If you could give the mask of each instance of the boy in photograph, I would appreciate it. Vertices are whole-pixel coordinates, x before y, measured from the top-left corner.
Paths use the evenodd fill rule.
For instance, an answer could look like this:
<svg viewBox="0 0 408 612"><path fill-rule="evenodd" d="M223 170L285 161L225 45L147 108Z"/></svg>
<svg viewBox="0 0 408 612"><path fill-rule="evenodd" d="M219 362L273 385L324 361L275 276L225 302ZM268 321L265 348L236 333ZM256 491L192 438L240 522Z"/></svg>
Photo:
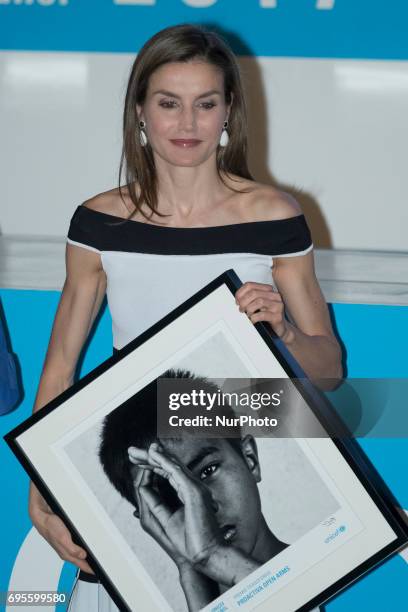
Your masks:
<svg viewBox="0 0 408 612"><path fill-rule="evenodd" d="M223 592L237 583L288 546L276 538L268 526L262 513L260 497L257 485L261 479L256 442L252 436L221 438L198 437L179 429L177 437L157 439L157 381L153 381L104 419L99 455L104 471L113 485L136 509L134 515L138 517L144 530L155 540L177 565L181 584L190 611L201 609ZM169 370L161 378L190 379L201 389L214 393L218 388L204 378L194 377L190 372ZM229 406L219 407L228 416L235 415Z"/></svg>

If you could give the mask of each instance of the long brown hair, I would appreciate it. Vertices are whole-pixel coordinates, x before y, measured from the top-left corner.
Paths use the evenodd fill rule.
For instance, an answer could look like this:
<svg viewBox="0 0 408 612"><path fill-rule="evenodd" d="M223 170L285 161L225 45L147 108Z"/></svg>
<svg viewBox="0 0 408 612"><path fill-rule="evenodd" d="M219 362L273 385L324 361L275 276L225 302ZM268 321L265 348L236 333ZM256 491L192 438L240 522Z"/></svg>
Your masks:
<svg viewBox="0 0 408 612"><path fill-rule="evenodd" d="M125 168L125 179L130 199L135 207L135 212L139 211L146 217L141 208L145 203L153 213L163 216L157 209L157 177L152 149L149 144L141 147L139 121L136 110L136 105L142 106L146 96L149 80L154 71L164 64L172 62L187 62L193 60L202 60L216 67L223 73L226 105L232 103L228 121L229 142L227 147L217 147L217 172L224 183L223 174L234 174L243 178L252 179L247 162L247 129L246 106L239 68L235 56L225 42L215 33L194 25L185 24L164 28L147 41L137 56L131 71L126 94L123 121L123 145L119 171L119 191L123 200L122 191L120 185L122 174Z"/></svg>

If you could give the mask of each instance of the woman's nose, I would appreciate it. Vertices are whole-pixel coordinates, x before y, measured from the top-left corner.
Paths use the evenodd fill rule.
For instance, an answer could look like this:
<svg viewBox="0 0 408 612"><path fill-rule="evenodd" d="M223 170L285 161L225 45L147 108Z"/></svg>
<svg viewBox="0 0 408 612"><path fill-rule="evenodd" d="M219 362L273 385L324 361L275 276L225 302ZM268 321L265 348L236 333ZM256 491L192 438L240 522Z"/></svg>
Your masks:
<svg viewBox="0 0 408 612"><path fill-rule="evenodd" d="M195 127L196 122L195 113L193 109L183 109L181 113L180 122L181 127L185 130L193 130Z"/></svg>

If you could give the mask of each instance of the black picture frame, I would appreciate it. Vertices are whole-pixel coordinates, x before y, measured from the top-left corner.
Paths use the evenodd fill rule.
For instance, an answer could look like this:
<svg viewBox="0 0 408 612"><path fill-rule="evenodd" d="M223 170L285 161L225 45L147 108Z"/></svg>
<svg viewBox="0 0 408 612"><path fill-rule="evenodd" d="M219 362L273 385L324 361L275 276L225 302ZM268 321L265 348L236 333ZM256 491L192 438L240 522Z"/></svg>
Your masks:
<svg viewBox="0 0 408 612"><path fill-rule="evenodd" d="M325 396L312 385L283 343L266 323L258 323L251 327L256 330L260 343L265 343L273 357L293 383L319 422L330 435L327 442L334 445L343 461L352 471L361 486L361 490L366 492L384 522L395 533L395 538L338 578L298 606L296 610L305 612L329 599L402 548L408 541L408 530L406 521L394 497L364 453L358 443L354 440L338 417ZM88 550L88 561L119 609L128 610L132 609L122 595L119 587L111 578L100 559L72 516L71 509L64 506L50 484L52 479L44 476L33 455L27 452L27 443L22 441L30 433L32 448L43 443L41 427L35 432L37 426L42 425L65 406L83 390L89 389L130 356L134 355L152 339L157 337L185 315L201 304L219 289L233 296L242 283L233 270L228 270L210 283L134 340L10 432L5 437L6 442L54 512L59 515L70 530L76 542ZM256 610L263 610L262 605L258 601Z"/></svg>

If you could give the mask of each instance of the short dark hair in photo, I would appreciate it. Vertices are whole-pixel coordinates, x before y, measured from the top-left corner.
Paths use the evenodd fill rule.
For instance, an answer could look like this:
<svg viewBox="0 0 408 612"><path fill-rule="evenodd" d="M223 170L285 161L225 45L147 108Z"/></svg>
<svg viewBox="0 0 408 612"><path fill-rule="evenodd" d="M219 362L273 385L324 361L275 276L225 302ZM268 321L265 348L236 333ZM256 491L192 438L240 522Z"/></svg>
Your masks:
<svg viewBox="0 0 408 612"><path fill-rule="evenodd" d="M158 440L157 431L157 405L158 401L157 384L158 379L155 379L104 418L101 434L101 441L99 449L99 457L105 473L111 483L119 493L133 505L136 504L134 493L133 481L128 453L128 448L132 446L145 449ZM186 379L193 382L195 386L207 392L214 393L220 390L215 384L204 377L197 376L186 370L170 369L158 378L163 379ZM242 458L240 431L238 426L234 432L238 437L225 438ZM222 412L226 417L236 416L229 405L222 405ZM173 438L177 440L182 439L182 434Z"/></svg>

